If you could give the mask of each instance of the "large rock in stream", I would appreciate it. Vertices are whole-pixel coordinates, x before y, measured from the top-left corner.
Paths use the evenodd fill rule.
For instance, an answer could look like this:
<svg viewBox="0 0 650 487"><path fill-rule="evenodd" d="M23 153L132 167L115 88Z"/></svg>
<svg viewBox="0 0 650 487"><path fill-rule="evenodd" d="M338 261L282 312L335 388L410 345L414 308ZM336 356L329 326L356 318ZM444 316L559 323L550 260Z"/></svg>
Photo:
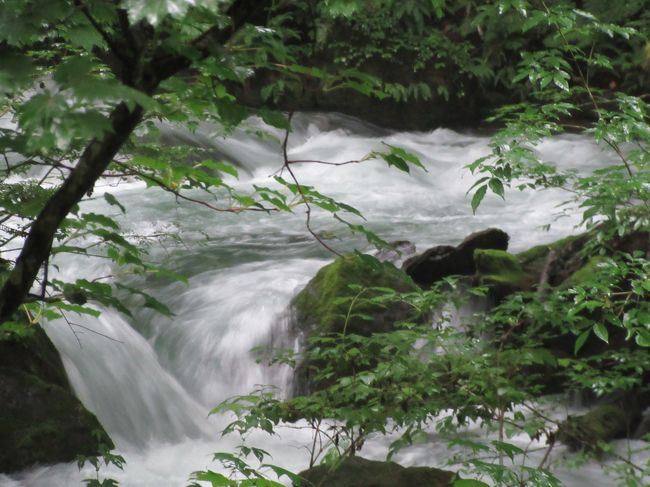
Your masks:
<svg viewBox="0 0 650 487"><path fill-rule="evenodd" d="M646 232L636 232L629 235L615 237L604 243L605 256L588 252L589 247L597 232L587 232L582 234L567 237L549 244L537 246L516 255L494 250L475 250L474 255L477 271L475 278L479 283L489 285L498 301L513 292L530 290L537 291L537 299L543 301L553 289L563 289L598 282L599 265L607 258L622 253L642 252L648 256L650 251L650 234ZM612 393L603 399L588 412L582 415L570 416L560 424L554 437L573 450L582 449L602 454L602 444L616 438L630 437L641 423L643 411L650 405L650 394L642 387ZM592 334L583 345L577 357L593 357L610 352L639 349L633 340L629 340L625 327L608 326L609 335L607 343ZM540 336L546 335L541 344L554 356L560 358L575 357L574 348L577 336L567 332L563 334L552 328L539 330ZM522 372L528 374L544 372L539 376L546 378L543 391L554 393L563 392L566 386L564 372L561 368L551 366L550 362L544 366ZM592 311L583 311L584 316L596 323L604 321L601 309ZM641 383L648 384L649 371L639 371ZM619 284L621 289L629 288L626 278L622 278ZM591 394L587 394L587 403L594 400ZM605 362L601 365L606 368L612 365ZM516 340L516 333L511 337Z"/></svg>
<svg viewBox="0 0 650 487"><path fill-rule="evenodd" d="M601 453L603 443L618 438L631 437L641 422L643 409L642 405L647 405L647 397L642 399L633 391L617 401L598 405L588 412L581 415L569 415L566 420L559 424L556 435L558 439L572 450L584 450Z"/></svg>
<svg viewBox="0 0 650 487"><path fill-rule="evenodd" d="M418 284L423 287L428 287L447 276L456 275L473 275L476 271L474 259L474 251L478 249L493 249L505 251L508 247L509 236L500 229L490 228L482 231L473 233L468 236L456 247L447 245L434 247L421 254L408 259L404 262L402 269Z"/></svg>
<svg viewBox="0 0 650 487"><path fill-rule="evenodd" d="M98 454L100 442L108 448L113 448L113 443L95 416L84 407L71 390L61 359L56 349L40 326L32 325L28 328L33 331L29 336L21 337L16 335L0 336L0 472L11 473L36 464L48 464L74 461L78 455L93 456Z"/></svg>
<svg viewBox="0 0 650 487"><path fill-rule="evenodd" d="M412 292L419 289L410 277L389 262L381 262L372 256L360 254L349 254L338 258L332 263L321 268L316 275L292 301L294 327L309 349L309 337L337 334L352 334L368 336L374 333L387 332L395 329L395 323L419 318L413 314L413 307L399 300L386 299L380 303L373 299L386 294L382 291L391 290L397 293ZM320 364L309 362L304 362L297 367L294 382L294 394L299 395L308 393L318 388L312 379Z"/></svg>
<svg viewBox="0 0 650 487"><path fill-rule="evenodd" d="M320 465L300 473L300 476L307 480L310 485L321 487L451 487L456 477L455 473L430 467L405 467L393 462L386 462L374 461L355 456L347 458L333 470L328 466Z"/></svg>
<svg viewBox="0 0 650 487"><path fill-rule="evenodd" d="M380 295L381 291L372 288L392 289L396 292L410 292L418 289L410 277L389 262L382 262L372 256L360 254L349 254L338 258L332 263L320 269L316 275L292 301L297 327L305 335L348 332L366 336L372 333L392 330L396 322L407 318L412 310L407 304L399 302L387 303L383 306L369 303L368 299Z"/></svg>

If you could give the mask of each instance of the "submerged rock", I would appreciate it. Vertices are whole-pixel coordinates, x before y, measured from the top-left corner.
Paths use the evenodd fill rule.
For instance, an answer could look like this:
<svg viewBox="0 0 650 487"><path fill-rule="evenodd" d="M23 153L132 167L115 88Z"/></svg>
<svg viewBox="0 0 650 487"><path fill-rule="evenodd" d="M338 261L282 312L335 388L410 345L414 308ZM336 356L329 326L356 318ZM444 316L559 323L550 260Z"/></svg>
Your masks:
<svg viewBox="0 0 650 487"><path fill-rule="evenodd" d="M455 473L430 467L405 467L393 462L374 461L355 456L346 458L332 471L329 466L320 465L302 472L299 475L308 481L308 485L323 487L451 487L455 478L457 477Z"/></svg>
<svg viewBox="0 0 650 487"><path fill-rule="evenodd" d="M86 409L76 397L70 387L58 352L40 326L34 324L32 335L25 337L0 337L0 472L8 473L20 470L35 464L46 464L74 461L78 455L94 456L98 454L100 443L112 449L113 444L96 417Z"/></svg>
<svg viewBox="0 0 650 487"><path fill-rule="evenodd" d="M475 249L486 249L507 250L509 237L506 233L499 229L491 228L469 235L456 247L446 245L434 247L421 254L411 258L404 262L402 269L418 284L423 287L428 287L445 277L452 275L471 275L477 272L473 257Z"/></svg>

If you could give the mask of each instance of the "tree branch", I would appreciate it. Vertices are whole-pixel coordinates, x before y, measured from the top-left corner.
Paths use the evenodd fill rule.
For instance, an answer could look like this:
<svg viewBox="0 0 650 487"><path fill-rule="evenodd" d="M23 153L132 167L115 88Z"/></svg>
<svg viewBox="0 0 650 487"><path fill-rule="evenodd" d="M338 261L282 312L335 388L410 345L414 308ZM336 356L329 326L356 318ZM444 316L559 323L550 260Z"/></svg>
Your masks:
<svg viewBox="0 0 650 487"><path fill-rule="evenodd" d="M0 293L0 322L8 320L25 298L38 274L40 268L47 258L56 232L63 220L72 209L94 185L142 118L144 112L140 106L130 111L125 104L120 104L113 112L110 118L113 130L101 139L91 142L84 151L76 167L49 200L34 222L29 231L21 252L11 273Z"/></svg>
<svg viewBox="0 0 650 487"><path fill-rule="evenodd" d="M87 6L80 0L75 0L75 5L80 9L84 16L106 43L111 52L124 64L127 64L131 61L129 56L116 44L114 40L96 19L92 15Z"/></svg>
<svg viewBox="0 0 650 487"><path fill-rule="evenodd" d="M290 161L288 158L288 142L290 131L291 121L293 116L293 112L289 112L288 118L287 122L288 126L285 132L285 136L282 145L282 152L285 169L286 168L295 184L298 192L306 208L306 227L308 231L314 238L318 242L326 249L332 253L338 256L342 255L326 243L323 240L311 227L311 214L312 208L304 192L302 187L290 166Z"/></svg>
<svg viewBox="0 0 650 487"><path fill-rule="evenodd" d="M140 105L130 110L125 103L120 103L110 115L112 130L101 138L92 140L82 154L77 165L54 194L49 199L31 227L15 265L0 292L0 323L10 319L29 293L41 267L48 257L57 230L66 216L93 187L142 119L145 112ZM269 2L254 0L240 0L234 2L228 11L232 21L229 29L221 29L215 26L198 37L192 44L206 58L215 42L224 43L245 23L252 19L266 20ZM151 95L162 81L191 66L192 60L175 52L169 54L166 47L161 47L147 63L124 66L136 73L143 67L143 78L133 87Z"/></svg>

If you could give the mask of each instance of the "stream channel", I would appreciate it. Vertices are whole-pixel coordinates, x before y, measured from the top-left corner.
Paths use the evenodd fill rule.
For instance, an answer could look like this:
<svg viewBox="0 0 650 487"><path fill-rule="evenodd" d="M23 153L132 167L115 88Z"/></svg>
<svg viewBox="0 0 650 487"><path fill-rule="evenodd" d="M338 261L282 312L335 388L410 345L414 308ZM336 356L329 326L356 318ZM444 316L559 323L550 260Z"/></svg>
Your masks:
<svg viewBox="0 0 650 487"><path fill-rule="evenodd" d="M57 256L62 278L112 276L150 292L177 314L170 319L136 305L133 319L108 309L98 318L71 316L72 327L62 321L46 323L46 330L60 352L71 382L82 402L96 414L128 461L123 472L113 468L103 469L102 474L116 479L125 487L175 487L187 485L191 471L220 468L210 457L215 451L233 451L240 439L219 434L226 418L208 417L209 410L227 397L252 391L257 384L273 384L286 389L292 377L288 369L270 369L256 362L249 350L286 331L286 309L292 297L333 256L313 239L306 230L303 206L292 214L218 213L199 205L175 200L170 194L132 182L116 186L109 180L99 183L92 198L83 204L83 211L105 212L117 218L129 238L148 242L150 258L189 277L189 283L152 281L122 275L105 261ZM510 251L517 252L577 232L578 214L560 206L571 194L557 190L519 192L508 189L505 201L490 194L473 217L466 192L475 179L464 166L488 152L489 137L443 129L426 132L390 132L338 114L297 114L288 144L291 159L314 159L337 162L360 158L373 150L385 149L384 143L402 147L418 155L426 168L403 173L377 160L341 166L306 164L293 166L301 183L314 186L321 192L359 208L366 218L368 226L386 240L409 240L416 244L420 252L434 245L459 243L469 233L490 227L500 227L510 235ZM281 168L280 132L251 119L248 130L238 130L227 138L212 134L210 127L200 127L195 135L162 127L168 138L214 149L215 157L240 165L240 179L229 178L227 182L240 190L275 183L269 178ZM566 135L546 140L535 149L546 161L585 172L612 160L603 149L584 136ZM272 452L272 462L297 472L307 467L311 433L305 430L281 429L274 439L262 433L251 436L247 442ZM36 467L11 478L0 475L2 487L33 486L77 486L94 471L71 464ZM562 447L553 451L555 472L568 487L616 485L595 463L572 469L562 465ZM328 236L327 243L343 253L355 249L373 252L365 241L337 225L331 215L315 212L312 216L312 227ZM431 443L406 448L394 459L404 465L444 466L451 450L433 434ZM390 440L379 437L367 443L360 455L383 460ZM110 192L128 209L125 216L103 199L103 192ZM251 133L263 127L278 140L260 139ZM163 233L175 233L181 239L158 237Z"/></svg>

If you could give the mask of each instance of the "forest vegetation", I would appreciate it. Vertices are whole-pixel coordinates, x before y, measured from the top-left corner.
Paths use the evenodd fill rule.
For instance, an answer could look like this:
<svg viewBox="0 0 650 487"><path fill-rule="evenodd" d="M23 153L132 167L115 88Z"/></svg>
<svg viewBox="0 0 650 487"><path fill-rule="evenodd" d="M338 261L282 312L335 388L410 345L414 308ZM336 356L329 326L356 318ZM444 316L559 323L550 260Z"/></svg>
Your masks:
<svg viewBox="0 0 650 487"><path fill-rule="evenodd" d="M650 3L644 0L299 0L0 0L0 386L0 397L14 408L0 414L0 471L11 473L37 463L79 460L98 469L89 485L116 485L101 475L102 462L129 469L94 416L84 410L75 416L86 432L72 437L70 452L46 435L60 427L54 409L36 408L27 422L11 415L26 409L17 396L54 397L69 410L77 407L57 353L38 323L74 315L97 316L103 306L130 316L133 302L169 317L176 311L142 289L117 280L58 279L57 255L105 259L115 268L149 279L188 279L148 259L146 243L124 236L117 218L84 210L85 201L99 197L121 214L133 210L109 192L94 194L98 180L135 181L216 214L304 212L306 234L333 253L333 260L292 300L296 328L304 339L302 350L261 350L262 359L295 367L294 393L288 397L266 387L216 404L212 414L232 414L233 420L224 433L246 436L301 421L314 431L311 460L301 476L267 460L267 453L245 443L236 451L214 453L223 468L186 474L193 485L233 486L323 485L348 485L330 476L347 464L352 475L378 475L361 458L367 437L399 432L387 458L436 431L462 453L450 472L399 472L393 468L381 478L459 487L562 485L545 463L552 449L561 442L575 452L575 461L603 461L625 487L649 485L650 469L647 423L638 451L620 452L609 440L632 437L650 404L650 122L647 102L650 70ZM295 112L340 111L395 130L429 130L442 126L488 130L490 153L468 166L475 178L467 189L470 208L477 213L488 194L504 198L508 191L566 190L568 207L582 215L576 235L517 254L507 253L507 236L489 232L473 236L454 248L439 249L410 261L401 269L360 252L344 255L310 223L314 212L327 212L343 230L358 234L382 252L392 246L364 224L360 210L302 183L293 170L300 163L342 164L290 159L287 148ZM196 147L164 142L162 123L195 130L200 123L213 123L226 137L251 116L281 132L282 168L267 184L244 191L228 182L240 169ZM540 159L534 148L549 138L568 133L593 138L611 163L587 174L562 170ZM350 164L376 160L405 173L424 166L416 155L397 145L387 144ZM553 419L539 406L547 396L581 394L592 407L583 415ZM462 327L449 325L449 311L479 300L491 306ZM527 452L509 440L520 433L545 443L542 463L526 462ZM495 434L489 438L469 438L463 429L476 422ZM451 270L432 275L451 254ZM88 441L87 430L101 430Z"/></svg>

